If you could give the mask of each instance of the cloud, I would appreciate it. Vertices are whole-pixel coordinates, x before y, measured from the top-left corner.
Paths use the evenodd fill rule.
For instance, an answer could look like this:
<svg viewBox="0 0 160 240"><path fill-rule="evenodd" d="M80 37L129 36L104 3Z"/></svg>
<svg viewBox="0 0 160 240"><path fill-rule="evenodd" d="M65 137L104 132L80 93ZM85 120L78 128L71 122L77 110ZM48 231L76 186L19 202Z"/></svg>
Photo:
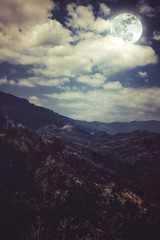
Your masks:
<svg viewBox="0 0 160 240"><path fill-rule="evenodd" d="M99 73L91 75L85 75L81 76L76 79L77 81L91 86L94 87L102 86L105 80L107 80L107 78L103 75Z"/></svg>
<svg viewBox="0 0 160 240"><path fill-rule="evenodd" d="M108 16L111 12L111 10L106 4L102 3L100 3L99 12L99 16L101 16L103 18L109 17Z"/></svg>
<svg viewBox="0 0 160 240"><path fill-rule="evenodd" d="M0 62L9 62L13 64L33 64L37 61L40 56L40 52L42 55L45 51L37 45L40 38L42 43L49 43L49 38L53 35L48 33L48 42L45 38L46 33L43 28L47 28L48 23L48 30L54 32L53 28L56 28L58 34L58 38L63 39L59 36L63 34L61 34L61 30L58 24L56 26L55 22L50 20L49 17L51 17L51 10L56 6L53 2L49 0L44 1L40 0L27 0L29 1L21 0L2 0L0 10L0 48ZM65 28L65 33L67 31ZM54 40L56 37L54 35Z"/></svg>
<svg viewBox="0 0 160 240"><path fill-rule="evenodd" d="M4 78L0 78L0 85L8 83L7 78L5 76Z"/></svg>
<svg viewBox="0 0 160 240"><path fill-rule="evenodd" d="M66 25L69 27L70 27L78 32L80 30L89 31L93 31L99 33L105 32L109 29L111 25L109 21L110 20L105 20L99 17L95 18L93 11L93 6L89 4L90 5L85 6L79 5L79 7L76 3L72 3L67 5L68 16L66 21ZM105 16L109 14L110 10L105 4L101 4L100 7L100 12L98 13L105 15Z"/></svg>
<svg viewBox="0 0 160 240"><path fill-rule="evenodd" d="M153 34L153 39L157 41L160 41L160 31L154 31Z"/></svg>
<svg viewBox="0 0 160 240"><path fill-rule="evenodd" d="M80 5L79 7L76 3L72 3L67 5L68 17L66 23L69 26L74 28L75 29L81 28L86 30L90 28L90 27L94 21L94 18L93 9L92 5L84 6Z"/></svg>
<svg viewBox="0 0 160 240"><path fill-rule="evenodd" d="M34 25L28 30L24 32L19 32L15 26L11 28L11 31L5 34L1 30L0 35L0 47L1 45L0 54L0 61L2 62L7 61L13 64L43 64L43 58L48 57L46 56L53 57L48 55L51 53L49 51L55 46L62 46L70 42L72 39L70 35L72 33L68 29L64 28L58 21L54 20L49 20L43 24L39 25Z"/></svg>
<svg viewBox="0 0 160 240"><path fill-rule="evenodd" d="M38 77L30 77L28 78L24 78L18 79L18 81L17 85L24 87L31 87L42 86L55 87L59 87L59 88L70 81L69 78L65 77L67 78L50 79L46 79Z"/></svg>
<svg viewBox="0 0 160 240"><path fill-rule="evenodd" d="M30 96L28 99L30 103L32 103L38 106L44 106L42 105L46 104L47 101L45 99L41 99L36 96Z"/></svg>
<svg viewBox="0 0 160 240"><path fill-rule="evenodd" d="M64 78L60 78L56 79L57 78L53 79L45 79L47 80L43 79L41 79L38 83L37 81L37 85L44 86L50 86L54 87L52 86L57 87L63 86L65 83L69 83L70 82L69 78L65 77Z"/></svg>
<svg viewBox="0 0 160 240"><path fill-rule="evenodd" d="M51 94L42 94L45 96L51 98L62 100L71 100L84 99L82 98L86 95L84 93L80 92L73 92L69 91L67 92L63 92L59 94L55 93Z"/></svg>
<svg viewBox="0 0 160 240"><path fill-rule="evenodd" d="M37 106L39 102L39 98L35 96L30 96L29 99L30 102L36 104Z"/></svg>
<svg viewBox="0 0 160 240"><path fill-rule="evenodd" d="M68 4L67 8L68 14L66 17L66 27L56 20L49 19L50 13L47 11L52 9L54 5L49 2L51 1L40 1L40 4L38 8L43 8L41 16L41 9L37 15L37 10L27 13L26 8L30 8L36 6L29 1L25 4L25 2L21 0L18 6L18 1L18 0L13 3L17 4L15 9L22 7L22 12L17 9L17 20L11 21L14 16L15 16L10 6L5 12L10 15L7 22L2 23L7 25L4 27L0 33L0 62L8 62L13 64L32 65L30 72L36 78L27 80L22 78L19 82L19 86L26 86L31 87L40 84L39 78L50 79L45 82L52 86L51 79L65 77L78 79L82 81L82 77L87 75L91 76L96 73L93 69L98 73L102 74L105 79L112 75L122 71L126 71L134 68L138 66L145 66L149 64L154 64L158 62L158 58L152 48L148 46L125 44L122 39L109 36L110 21L102 19L101 17L95 17L92 5L84 6L78 5L74 3ZM24 27L20 32L16 22L21 16L24 12L22 24ZM109 13L109 8L104 4L100 4L100 11L106 12L105 14ZM3 2L3 9L7 8L9 1ZM28 17L26 15L30 13L30 19L27 26ZM88 81L83 84L90 84L91 81ZM99 83L94 80L95 86ZM37 78L37 84L34 82ZM25 5L22 6L22 1ZM70 31L67 26L71 28Z"/></svg>
<svg viewBox="0 0 160 240"><path fill-rule="evenodd" d="M148 78L148 73L146 72L138 72L138 76L139 76L144 79Z"/></svg>
<svg viewBox="0 0 160 240"><path fill-rule="evenodd" d="M95 17L94 10L91 5L81 6L74 3L68 4L67 9L68 14L64 24L50 18L50 11L56 5L48 0L44 1L40 0L30 1L15 0L14 2L10 0L2 0L2 6L3 12L0 16L1 25L0 38L0 62L8 62L13 64L30 65L29 77L22 77L17 80L9 80L5 77L0 79L0 84L5 84L16 85L20 87L36 88L37 86L46 87L54 87L59 88L60 93L44 93L43 97L49 101L52 108L54 101L54 108L59 112L63 109L62 114L65 110L67 116L86 120L113 121L119 120L124 121L159 118L155 115L159 110L160 92L159 88L141 89L124 88L119 81L110 82L110 78L117 74L142 66L158 63L158 57L152 47L133 44L126 44L123 39L110 36L109 32L111 24L109 20L105 20L110 12L110 9L104 3L100 4L99 15ZM36 96L30 96L29 99L33 103L45 106L46 102ZM147 73L139 71L138 76L142 78L147 77ZM158 34L155 33L153 38L157 38Z"/></svg>
<svg viewBox="0 0 160 240"><path fill-rule="evenodd" d="M5 84L11 85L15 85L16 84L14 80L9 80L8 81L7 76L2 77L4 78L0 78L0 85Z"/></svg>
<svg viewBox="0 0 160 240"><path fill-rule="evenodd" d="M1 0L0 13L0 19L1 27L4 27L3 31L5 32L12 26L17 26L17 28L21 28L22 31L27 29L31 27L36 24L41 24L47 21L48 17L52 17L50 12L55 6L55 5L52 1L48 0L42 1L44 0L33 0L35 1L30 0L24 1L26 0Z"/></svg>
<svg viewBox="0 0 160 240"><path fill-rule="evenodd" d="M142 120L148 120L155 119L160 120L157 115L157 111L159 111L160 92L160 88L141 88L137 89L131 88L123 88L120 83L116 82L111 83L107 83L103 89L98 89L90 91L84 92L77 91L63 92L59 94L44 94L47 98L58 100L57 106L61 112L61 109L66 109L67 115L72 118L91 121L96 120L104 122L121 121Z"/></svg>
<svg viewBox="0 0 160 240"><path fill-rule="evenodd" d="M32 73L36 75L40 74L45 76L52 77L54 74L54 77L70 77L80 79L79 77L85 75L93 75L93 69L95 69L99 72L106 78L115 74L122 71L126 71L130 69L133 69L138 66L145 66L149 64L155 64L158 62L158 58L152 48L148 46L144 46L128 44L125 44L122 39L117 39L110 36L106 36L94 39L86 39L80 42L75 45L56 46L48 49L48 55L41 56L41 60L45 65L40 68L38 67L34 67ZM86 84L89 83L87 78Z"/></svg>
<svg viewBox="0 0 160 240"><path fill-rule="evenodd" d="M117 82L110 82L103 85L103 88L106 90L115 91L123 89L122 88L122 86L120 82L116 81Z"/></svg>
<svg viewBox="0 0 160 240"><path fill-rule="evenodd" d="M38 78L36 77L32 77L28 78L23 78L19 79L17 85L18 85L22 87L35 87L36 85L37 80L38 82Z"/></svg>
<svg viewBox="0 0 160 240"><path fill-rule="evenodd" d="M48 45L52 46L62 45L69 42L70 41L72 41L71 34L71 32L67 29L62 26L58 21L54 20L49 20L48 22L41 25L37 25L36 27L32 29L32 31L28 33L30 36L30 45L32 44L35 46L42 46L44 47ZM28 38L29 40L29 35Z"/></svg>
<svg viewBox="0 0 160 240"><path fill-rule="evenodd" d="M91 42L84 42L83 49L83 51L86 57L86 59L88 55L93 60L92 65L95 67L106 76L110 76L116 73L130 69L132 69L138 66L144 66L148 64L154 64L158 62L158 58L155 53L153 49L151 47L147 46L146 47L133 44L126 44L122 39L114 38L110 36L106 36L106 37L99 39L94 40ZM89 46L88 48L86 47Z"/></svg>
<svg viewBox="0 0 160 240"><path fill-rule="evenodd" d="M10 85L16 85L16 82L14 80L10 80L8 81Z"/></svg>
<svg viewBox="0 0 160 240"><path fill-rule="evenodd" d="M149 77L147 72L140 72L142 71L138 72L137 77L141 78L142 79L146 81L144 82L148 82L149 81Z"/></svg>
<svg viewBox="0 0 160 240"><path fill-rule="evenodd" d="M137 6L139 10L140 13L149 17L153 17L158 16L156 15L160 13L160 7L153 8L153 7L148 4L147 0L140 0L137 4Z"/></svg>

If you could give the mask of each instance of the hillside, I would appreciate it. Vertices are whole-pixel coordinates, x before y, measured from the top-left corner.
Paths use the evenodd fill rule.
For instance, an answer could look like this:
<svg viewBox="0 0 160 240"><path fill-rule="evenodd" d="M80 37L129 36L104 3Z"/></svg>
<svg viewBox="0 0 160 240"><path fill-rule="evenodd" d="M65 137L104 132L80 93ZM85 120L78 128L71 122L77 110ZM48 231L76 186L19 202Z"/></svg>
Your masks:
<svg viewBox="0 0 160 240"><path fill-rule="evenodd" d="M18 125L17 123L21 124L26 127L34 131L41 129L40 131L44 132L45 127L48 126L52 132L51 125L61 128L66 125L77 126L86 130L87 132L94 133L102 131L112 135L122 132L131 132L137 130L146 130L152 132L160 133L160 121L142 121L120 122L107 123L92 121L94 122L89 122L77 120L72 119L58 114L53 111L43 107L40 107L30 103L29 101L25 99L19 98L10 94L4 93L0 91L0 115L4 116L8 116L9 119L16 123L13 124Z"/></svg>
<svg viewBox="0 0 160 240"><path fill-rule="evenodd" d="M17 122L21 123L25 126L33 130L36 130L41 127L52 123L59 127L63 126L68 123L73 123L73 120L69 118L60 115L46 108L40 107L30 103L28 100L16 97L12 95L1 92L0 93L0 115L6 115L11 119Z"/></svg>
<svg viewBox="0 0 160 240"><path fill-rule="evenodd" d="M138 131L131 133L108 136L101 137L96 135L95 140L87 147L65 140L55 137L42 137L26 129L17 129L0 129L0 132L0 233L1 239L6 240L14 239L19 240L91 240L158 240L160 215L160 197L159 193L160 179L159 173L160 169L160 135L143 131Z"/></svg>

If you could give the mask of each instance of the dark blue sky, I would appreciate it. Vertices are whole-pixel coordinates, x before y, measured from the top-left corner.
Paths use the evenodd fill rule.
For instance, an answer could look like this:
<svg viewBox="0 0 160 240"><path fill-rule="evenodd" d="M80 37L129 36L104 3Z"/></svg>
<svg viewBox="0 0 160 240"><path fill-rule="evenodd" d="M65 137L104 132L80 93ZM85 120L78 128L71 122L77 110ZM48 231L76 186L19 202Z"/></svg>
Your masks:
<svg viewBox="0 0 160 240"><path fill-rule="evenodd" d="M77 119L87 120L91 121L96 120L105 122L120 121L143 120L160 120L160 65L159 61L160 47L160 4L156 1L147 1L143 0L135 1L113 0L95 1L91 0L71 1L67 0L51 2L50 0L42 1L35 0L21 1L12 0L8 1L2 0L0 10L0 90L17 96L26 98L31 102L51 109L61 114ZM131 13L135 15L141 20L143 27L143 32L141 37L135 44L128 44L121 38L111 36L111 30L114 17L125 12Z"/></svg>

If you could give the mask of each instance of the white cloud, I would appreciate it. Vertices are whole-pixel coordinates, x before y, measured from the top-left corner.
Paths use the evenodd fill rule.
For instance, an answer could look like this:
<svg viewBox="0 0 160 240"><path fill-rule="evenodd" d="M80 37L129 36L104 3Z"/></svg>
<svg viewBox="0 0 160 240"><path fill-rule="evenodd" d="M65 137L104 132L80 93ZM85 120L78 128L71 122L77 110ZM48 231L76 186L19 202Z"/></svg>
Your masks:
<svg viewBox="0 0 160 240"><path fill-rule="evenodd" d="M99 73L91 75L83 75L79 77L76 79L77 81L91 86L94 87L102 86L105 80L107 80L107 78L103 75Z"/></svg>
<svg viewBox="0 0 160 240"><path fill-rule="evenodd" d="M83 99L83 98L85 94L81 92L73 92L69 91L67 92L63 92L59 94L55 93L51 94L42 94L45 96L51 98L62 100L70 100Z"/></svg>
<svg viewBox="0 0 160 240"><path fill-rule="evenodd" d="M42 86L59 87L63 86L64 84L69 82L70 81L69 78L65 77L67 78L49 79L45 79L38 77L30 77L28 78L23 78L19 79L17 84L20 86L25 87L31 87Z"/></svg>
<svg viewBox="0 0 160 240"><path fill-rule="evenodd" d="M29 99L30 102L32 103L36 102L36 104L38 100L39 102L39 98L35 96L30 96Z"/></svg>
<svg viewBox="0 0 160 240"><path fill-rule="evenodd" d="M5 78L0 78L0 84L6 84L17 85L21 87L32 87L41 86L56 87L60 88L61 93L43 94L44 98L48 99L50 103L54 102L54 108L59 110L64 109L68 112L68 116L87 120L112 121L119 121L150 119L156 118L156 111L158 111L160 99L160 88L144 89L123 88L120 82L109 82L108 79L115 74L149 64L156 64L158 61L158 57L152 47L133 44L127 44L120 38L116 38L109 36L110 21L103 19L110 13L110 9L104 4L100 4L100 11L99 16L95 18L92 5L84 6L79 6L75 3L69 4L67 8L68 12L66 23L70 30L66 27L56 20L49 19L50 14L49 12L55 4L48 0L44 1L40 0L31 1L17 0L2 0L2 10L0 16L1 25L0 38L0 62L7 62L15 64L32 65L32 68L29 73L35 75L31 77L18 79L17 83L13 80L8 80ZM43 99L37 98L37 96L30 96L29 100L34 103L44 105ZM147 77L147 73L143 72L139 72L139 77ZM80 82L85 86L81 89L77 88L77 82ZM154 38L158 38L158 34L154 33ZM93 87L91 92L88 87ZM71 79L75 82L71 84ZM68 82L71 85L67 86Z"/></svg>
<svg viewBox="0 0 160 240"><path fill-rule="evenodd" d="M14 16L8 16L8 21L2 23L6 25L0 33L0 43L1 47L0 52L0 61L3 62L5 61L14 64L33 65L31 73L35 74L35 78L28 80L22 78L19 82L19 86L26 86L31 87L40 84L39 78L49 78L50 82L45 80L45 83L52 86L51 79L55 78L70 77L74 77L80 79L79 77L85 75L93 75L93 69L97 69L97 72L101 72L106 79L110 76L121 71L125 71L140 66L144 66L157 63L158 59L154 51L151 47L132 44L125 44L122 39L114 38L106 34L101 35L101 33L107 31L109 28L110 24L109 20L105 20L100 17L95 18L92 5L80 6L74 3L70 4L67 7L70 18L68 16L68 26L72 26L76 31L77 35L72 34L70 30L69 30L56 20L47 19L49 16L48 9L51 10L53 6L49 0L45 1L45 3L41 1L39 7L44 9L37 14L37 10L33 10L29 13L26 12L26 3L22 6L22 0L21 0L18 6L18 0L16 0L15 3L18 9L22 7L22 13L24 13L22 24L24 24L24 28L20 33L16 22L10 20L15 16L11 8L6 9L6 13ZM101 4L101 10L110 12L105 4ZM21 18L22 14L17 9L17 19ZM9 1L3 2L3 9L8 6ZM27 14L30 14L30 21L27 25ZM29 0L27 6L31 6L34 7ZM39 16L40 20L35 20ZM99 83L95 81L95 85ZM74 41L74 44L69 43ZM41 85L44 83L41 80Z"/></svg>
<svg viewBox="0 0 160 240"><path fill-rule="evenodd" d="M99 14L101 16L104 18L105 18L111 13L111 9L105 4L104 3L100 3Z"/></svg>
<svg viewBox="0 0 160 240"><path fill-rule="evenodd" d="M69 18L67 19L66 23L67 25L72 27L76 29L79 28L85 29L88 30L91 24L92 23L94 22L94 18L93 9L92 5L84 6L79 6L75 3L70 3L72 4L68 4L67 9Z"/></svg>
<svg viewBox="0 0 160 240"><path fill-rule="evenodd" d="M62 46L70 42L72 39L70 35L72 33L68 29L64 28L58 21L54 20L49 20L43 24L39 25L34 25L28 30L22 33L18 31L18 28L14 27L11 28L11 31L5 34L2 32L0 32L0 43L1 47L0 52L0 60L1 62L5 61L9 61L10 63L17 64L44 64L44 58L51 57L53 56L49 56L50 52L54 46Z"/></svg>
<svg viewBox="0 0 160 240"><path fill-rule="evenodd" d="M43 106L45 103L45 106L47 101L43 99L41 99L35 96L30 96L28 99L30 103L32 103L38 106Z"/></svg>
<svg viewBox="0 0 160 240"><path fill-rule="evenodd" d="M148 73L146 72L138 72L138 76L139 76L144 79L148 78Z"/></svg>
<svg viewBox="0 0 160 240"><path fill-rule="evenodd" d="M105 20L99 17L95 18L92 5L84 6L79 6L75 3L72 3L67 6L68 16L66 23L66 25L73 28L77 30L77 33L81 28L81 30L83 29L85 31L94 31L98 33L106 32L110 28L110 24L109 20ZM101 4L100 7L100 12L102 12L102 10L105 15L109 12L109 8L104 4Z"/></svg>
<svg viewBox="0 0 160 240"><path fill-rule="evenodd" d="M50 86L59 87L65 84L66 83L70 82L69 78L65 77L67 78L61 78L55 79L57 78L53 79L47 79L45 80L43 79L38 82L37 81L37 85L44 86Z"/></svg>
<svg viewBox="0 0 160 240"><path fill-rule="evenodd" d="M3 77L5 78L0 78L0 85L8 83L7 78L8 77Z"/></svg>
<svg viewBox="0 0 160 240"><path fill-rule="evenodd" d="M22 87L35 87L36 85L37 80L38 82L38 78L36 77L30 77L28 78L23 78L19 79L17 84Z"/></svg>
<svg viewBox="0 0 160 240"><path fill-rule="evenodd" d="M14 80L9 80L8 81L7 76L6 76L2 78L0 78L0 85L5 84L11 85L15 85L16 84Z"/></svg>
<svg viewBox="0 0 160 240"><path fill-rule="evenodd" d="M9 80L9 84L12 85L16 85L16 82L13 80Z"/></svg>
<svg viewBox="0 0 160 240"><path fill-rule="evenodd" d="M116 81L117 82L109 82L103 85L103 88L107 90L114 91L121 90L122 88L122 86L120 82Z"/></svg>
<svg viewBox="0 0 160 240"><path fill-rule="evenodd" d="M148 4L147 0L140 0L137 4L138 8L140 13L149 17L155 17L159 12L160 14L160 8L158 7L154 8Z"/></svg>
<svg viewBox="0 0 160 240"><path fill-rule="evenodd" d="M41 61L47 66L39 68L33 68L33 73L37 75L41 74L45 76L51 77L54 75L56 77L75 77L77 78L83 75L92 75L92 69L95 68L105 76L105 78L119 72L128 70L133 69L138 66L145 66L149 64L154 64L158 62L158 58L152 48L148 46L142 46L129 44L125 44L122 39L114 38L110 36L106 36L95 39L86 39L80 42L73 46L69 45L63 46L57 46L53 48L48 49L47 54L41 57Z"/></svg>
<svg viewBox="0 0 160 240"><path fill-rule="evenodd" d="M58 94L43 94L51 100L52 98L58 101L57 106L59 110L66 109L68 116L77 119L86 120L91 121L96 120L104 122L121 121L142 120L146 120L155 119L160 120L159 116L156 115L159 108L160 96L160 88L142 88L138 89L130 88L123 88L120 83L117 82L113 83L108 83L105 85L105 89L101 89L97 90L89 91L85 93L80 91L74 92L71 91L67 93L65 92Z"/></svg>
<svg viewBox="0 0 160 240"><path fill-rule="evenodd" d="M71 32L67 29L62 26L58 21L54 20L48 20L48 22L41 25L38 25L34 28L31 29L33 30L27 33L31 36L27 36L28 40L29 39L31 40L29 41L30 45L38 46L42 46L44 47L48 45L55 46L62 45L72 40L71 36Z"/></svg>
<svg viewBox="0 0 160 240"><path fill-rule="evenodd" d="M132 69L138 66L144 66L148 64L152 64L157 63L158 59L154 51L151 47L147 46L146 47L133 44L125 44L123 40L121 39L114 38L110 36L106 36L106 37L99 39L94 40L91 42L84 42L83 45L83 50L85 57L89 56L93 61L93 66L96 66L101 72L107 76L110 75L114 74L118 72L123 71L130 69Z"/></svg>
<svg viewBox="0 0 160 240"><path fill-rule="evenodd" d="M160 41L160 31L154 31L153 34L153 39L157 41Z"/></svg>
<svg viewBox="0 0 160 240"><path fill-rule="evenodd" d="M55 5L52 1L48 0L42 1L44 0L26 0L28 1L22 0L1 0L0 7L0 19L1 27L4 26L3 32L4 30L4 32L8 31L8 28L12 26L17 26L18 30L21 27L22 31L27 29L31 27L36 24L40 24L43 23L49 19L47 18L51 16L50 10L51 11L55 6Z"/></svg>

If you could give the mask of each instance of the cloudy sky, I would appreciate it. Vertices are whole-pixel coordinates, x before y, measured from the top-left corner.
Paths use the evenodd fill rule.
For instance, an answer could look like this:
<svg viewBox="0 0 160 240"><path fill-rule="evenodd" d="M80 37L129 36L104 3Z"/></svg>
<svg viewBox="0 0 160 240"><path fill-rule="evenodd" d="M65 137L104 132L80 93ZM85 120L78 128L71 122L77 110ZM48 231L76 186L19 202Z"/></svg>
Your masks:
<svg viewBox="0 0 160 240"><path fill-rule="evenodd" d="M150 1L144 0L135 1L119 0L79 0L75 1L65 0L61 1L39 0L1 0L0 9L0 90L21 97L26 98L32 103L49 108L63 115L76 119L91 121L96 120L106 122L140 120L160 120L160 65L159 61L160 51L160 4L154 0ZM133 13L141 20L143 27L143 32L141 37L136 43L132 44L127 43L121 38L112 36L111 31L113 24L113 19L118 15L125 12Z"/></svg>

